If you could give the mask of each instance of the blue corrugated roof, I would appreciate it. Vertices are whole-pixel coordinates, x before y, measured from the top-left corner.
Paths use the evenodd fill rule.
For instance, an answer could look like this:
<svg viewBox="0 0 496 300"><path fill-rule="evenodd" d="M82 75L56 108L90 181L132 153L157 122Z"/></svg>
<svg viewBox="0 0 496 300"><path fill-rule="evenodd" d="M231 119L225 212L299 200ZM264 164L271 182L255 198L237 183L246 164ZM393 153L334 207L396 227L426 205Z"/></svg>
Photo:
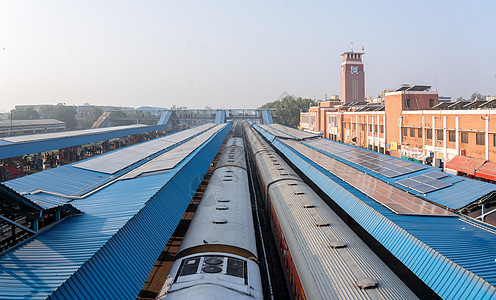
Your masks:
<svg viewBox="0 0 496 300"><path fill-rule="evenodd" d="M262 118L263 124L272 124L273 122L272 116L270 110L262 110Z"/></svg>
<svg viewBox="0 0 496 300"><path fill-rule="evenodd" d="M427 193L423 194L411 189L407 190L413 194L421 197L430 201L455 210L462 208L484 197L492 192L496 192L496 185L493 184L444 173L445 177L441 180L451 183L451 186ZM318 151L365 172L381 179L401 189L407 188L397 183L401 180L435 171L440 171L438 168L426 165L422 165L424 169L393 178L387 177L369 170L359 165L337 156L316 148L308 143L304 142L302 143ZM354 146L325 139L321 139L326 141L330 145L337 144L341 147L348 147L351 149L356 149L363 152L381 156L398 161L404 161L403 159L390 156ZM414 161L408 163L417 164Z"/></svg>
<svg viewBox="0 0 496 300"><path fill-rule="evenodd" d="M488 299L496 297L496 290L494 286L496 282L496 230L491 226L474 221L466 217L452 218L404 215L396 214L367 196L329 172L298 153L293 149L279 140L275 140L273 144L278 149L368 232L440 296L446 299Z"/></svg>
<svg viewBox="0 0 496 300"><path fill-rule="evenodd" d="M44 136L49 136L54 134L42 134L36 135L37 139L30 139L24 142L19 141L11 144L4 145L0 145L0 159L18 156L28 154L44 152L52 150L65 148L73 146L87 144L135 134L166 129L165 125L157 125L153 126L123 126L120 128L110 127L106 130L103 128L83 130L84 134L81 134L77 131L56 133L60 135L55 138L44 138ZM11 137L16 140L20 139L24 136Z"/></svg>
<svg viewBox="0 0 496 300"><path fill-rule="evenodd" d="M220 124L225 123L226 119L226 111L224 110L217 110L216 113L215 118L215 122L216 124Z"/></svg>
<svg viewBox="0 0 496 300"><path fill-rule="evenodd" d="M117 177L131 169L145 162L144 160L125 168L113 175L75 167L79 162L67 165L37 173L5 182L6 185L42 207L42 208L47 209L62 205L72 200L71 198L64 198L63 195L70 196L80 196L98 187L102 186ZM159 138L135 145L133 145L100 155L95 158L90 158L83 161L88 161L94 159L105 159L105 157L134 148L146 148L146 144L151 144L155 141L161 139L172 139L176 138L179 144L205 131L207 127L200 132L194 128L169 135L165 137ZM150 155L146 161L159 155L175 146L175 145L161 150L155 149L150 151ZM41 190L42 192L34 194L32 192ZM60 194L59 196L53 194L49 194L49 192Z"/></svg>
<svg viewBox="0 0 496 300"><path fill-rule="evenodd" d="M108 186L83 199L74 200L71 204L83 211L84 215L72 217L9 251L0 257L0 299L36 298L71 299L83 296L90 299L135 298L139 292L151 268L177 225L194 193L231 126L227 124L222 129L173 169L165 173L114 182Z"/></svg>
<svg viewBox="0 0 496 300"><path fill-rule="evenodd" d="M158 122L157 121L157 125L167 125L168 122L171 115L172 115L172 111L168 110L168 111L163 112Z"/></svg>
<svg viewBox="0 0 496 300"><path fill-rule="evenodd" d="M107 174L90 171L73 167L72 165L67 165L48 170L5 182L4 184L17 192L25 195L24 196L46 209L58 206L68 202L70 199L60 197L44 193L34 194L25 194L27 192L37 190L43 190L68 195L75 195L91 186L97 185L106 181L110 176Z"/></svg>

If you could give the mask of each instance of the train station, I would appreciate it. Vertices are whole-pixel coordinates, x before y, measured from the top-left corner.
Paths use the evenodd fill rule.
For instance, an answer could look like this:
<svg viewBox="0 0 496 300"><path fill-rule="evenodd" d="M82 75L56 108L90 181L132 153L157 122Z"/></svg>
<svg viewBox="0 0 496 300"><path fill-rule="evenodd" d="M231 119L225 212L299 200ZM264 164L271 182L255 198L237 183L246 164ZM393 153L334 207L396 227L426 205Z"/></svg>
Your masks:
<svg viewBox="0 0 496 300"><path fill-rule="evenodd" d="M274 123L270 111L263 110L252 114L217 113L203 124L175 132L167 132L168 121L152 126L136 125L104 129L20 136L6 140L0 147L2 159L107 141L147 133L149 140L122 146L4 182L0 185L1 209L0 299L7 299L182 299L189 298L214 299L235 297L241 299L413 299L417 298L470 299L488 299L496 297L496 230L489 220L471 217L471 208L494 204L496 189L493 184L445 173L437 168L327 139L316 133L299 130Z"/></svg>

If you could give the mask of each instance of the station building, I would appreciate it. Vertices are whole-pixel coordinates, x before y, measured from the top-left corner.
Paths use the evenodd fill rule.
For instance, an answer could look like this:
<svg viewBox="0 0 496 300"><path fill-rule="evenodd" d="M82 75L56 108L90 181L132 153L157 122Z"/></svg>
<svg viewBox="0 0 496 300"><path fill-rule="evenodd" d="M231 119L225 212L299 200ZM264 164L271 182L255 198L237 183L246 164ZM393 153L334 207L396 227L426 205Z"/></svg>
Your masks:
<svg viewBox="0 0 496 300"><path fill-rule="evenodd" d="M496 122L490 122L496 112L496 100L464 102L441 102L438 92L425 85L403 85L395 90L384 93L381 103L366 102L364 97L350 99L350 90L364 90L362 53L345 52L343 56L341 83L342 97L341 101L329 101L319 102L317 106L310 107L308 112L300 112L300 129L320 134L327 139L357 146L378 152L410 160L442 167L448 172L484 180L496 181Z"/></svg>

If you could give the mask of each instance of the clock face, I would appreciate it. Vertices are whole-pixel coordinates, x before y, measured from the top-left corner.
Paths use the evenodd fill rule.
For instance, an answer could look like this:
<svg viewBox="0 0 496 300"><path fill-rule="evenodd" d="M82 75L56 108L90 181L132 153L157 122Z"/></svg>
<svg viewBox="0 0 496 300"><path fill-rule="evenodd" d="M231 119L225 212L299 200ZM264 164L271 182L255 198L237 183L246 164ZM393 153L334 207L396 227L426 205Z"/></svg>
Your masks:
<svg viewBox="0 0 496 300"><path fill-rule="evenodd" d="M351 73L353 74L357 74L358 72L358 67L357 66L353 66L351 69Z"/></svg>

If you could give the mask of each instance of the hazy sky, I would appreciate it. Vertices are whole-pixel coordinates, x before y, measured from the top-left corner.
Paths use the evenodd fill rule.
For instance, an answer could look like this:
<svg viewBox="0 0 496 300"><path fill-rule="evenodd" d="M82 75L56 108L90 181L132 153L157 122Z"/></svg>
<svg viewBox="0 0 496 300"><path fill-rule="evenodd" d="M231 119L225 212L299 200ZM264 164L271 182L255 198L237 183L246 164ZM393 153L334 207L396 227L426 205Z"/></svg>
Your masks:
<svg viewBox="0 0 496 300"><path fill-rule="evenodd" d="M145 105L167 107L179 105L195 108L255 108L266 102L276 100L284 93L311 98L340 93L339 75L342 52L349 50L352 41L357 51L365 44L366 96L377 96L381 90L394 88L403 83L427 84L438 88L440 95L468 97L475 91L496 96L496 0L448 1L219 1L44 1L0 0L0 111L10 110L14 105L52 103L114 105L139 107Z"/></svg>

